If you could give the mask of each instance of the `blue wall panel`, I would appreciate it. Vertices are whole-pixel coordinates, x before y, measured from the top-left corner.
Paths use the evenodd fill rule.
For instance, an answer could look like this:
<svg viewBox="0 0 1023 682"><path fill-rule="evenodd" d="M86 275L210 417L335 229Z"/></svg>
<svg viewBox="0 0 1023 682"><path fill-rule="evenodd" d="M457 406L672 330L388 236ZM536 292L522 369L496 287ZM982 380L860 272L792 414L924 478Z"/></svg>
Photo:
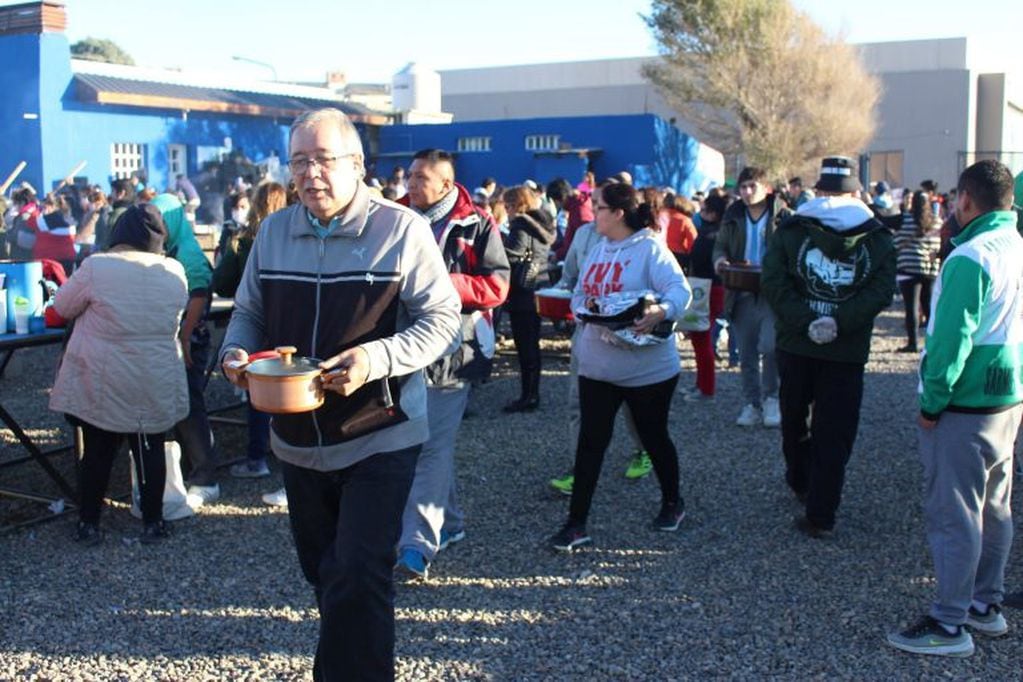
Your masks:
<svg viewBox="0 0 1023 682"><path fill-rule="evenodd" d="M654 185L691 191L695 188L705 188L711 182L698 170L697 159L700 147L698 141L655 115L641 115L527 119L523 120L458 122L445 125L400 125L381 128L379 150L384 156L377 159L377 174L387 175L393 165L422 148L435 147L456 151L459 138L474 137L491 137L491 152L464 152L456 154L456 175L468 187L476 186L486 176L494 176L502 186L518 184L529 177L544 184L557 177L564 177L574 185L581 180L587 161L574 155L552 155L525 150L525 138L529 135L559 135L561 144L576 149L588 148L600 150L590 156L589 165L599 180L626 169L636 177L637 185Z"/></svg>
<svg viewBox="0 0 1023 682"><path fill-rule="evenodd" d="M43 181L42 158L42 145L40 137L41 119L25 119L24 114L39 115L39 46L38 35L13 35L0 39L0 94L0 135L0 181L1 183L20 161L27 161L27 166L17 181L26 180L39 189Z"/></svg>

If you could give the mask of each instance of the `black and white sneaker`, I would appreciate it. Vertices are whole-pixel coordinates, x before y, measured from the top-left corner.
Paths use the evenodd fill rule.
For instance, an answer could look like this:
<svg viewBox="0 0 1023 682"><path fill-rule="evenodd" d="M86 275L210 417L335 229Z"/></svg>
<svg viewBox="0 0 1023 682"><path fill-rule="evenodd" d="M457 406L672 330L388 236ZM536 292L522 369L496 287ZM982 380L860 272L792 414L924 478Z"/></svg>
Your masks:
<svg viewBox="0 0 1023 682"><path fill-rule="evenodd" d="M903 631L890 633L887 638L888 643L901 650L917 654L959 657L970 657L974 651L974 643L969 633L961 626L955 626L953 633L932 617L924 616L915 624Z"/></svg>
<svg viewBox="0 0 1023 682"><path fill-rule="evenodd" d="M561 530L550 538L548 542L551 548L557 551L566 552L571 552L578 548L592 543L592 539L587 533L585 527L571 524L566 524Z"/></svg>
<svg viewBox="0 0 1023 682"><path fill-rule="evenodd" d="M678 502L671 504L663 503L660 512L654 520L654 526L658 531L669 532L674 532L678 530L682 521L685 516L684 504L681 498Z"/></svg>
<svg viewBox="0 0 1023 682"><path fill-rule="evenodd" d="M986 612L981 612L971 605L967 614L967 626L976 633L989 637L999 637L1004 635L1008 632L1009 628L1000 606L995 603L987 606Z"/></svg>

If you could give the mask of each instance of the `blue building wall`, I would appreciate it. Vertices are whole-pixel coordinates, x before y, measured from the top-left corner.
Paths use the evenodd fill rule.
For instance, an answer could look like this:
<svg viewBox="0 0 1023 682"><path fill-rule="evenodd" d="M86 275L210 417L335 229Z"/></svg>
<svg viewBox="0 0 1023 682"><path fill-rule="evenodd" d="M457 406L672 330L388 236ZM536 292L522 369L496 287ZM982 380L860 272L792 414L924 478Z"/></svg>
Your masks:
<svg viewBox="0 0 1023 682"><path fill-rule="evenodd" d="M0 135L0 181L1 183L20 161L28 163L18 180L27 180L38 188L42 183L42 146L40 136L41 119L26 119L24 114L39 115L40 48L38 35L13 35L0 39L0 91Z"/></svg>
<svg viewBox="0 0 1023 682"><path fill-rule="evenodd" d="M491 151L456 153L456 176L471 189L487 176L495 177L502 186L518 184L528 178L544 183L562 176L574 184L581 180L583 172L589 167L599 179L627 169L633 175L637 184L670 187L687 193L706 188L719 180L705 175L698 162L701 151L699 142L657 116L642 115L545 118L519 120L456 122L444 125L400 125L381 128L379 132L379 153L374 160L377 174L387 175L394 165L408 165L415 150L432 147L455 151L460 137L491 137ZM562 145L568 144L574 149L595 148L601 150L587 159L585 155L560 153L554 154L525 150L525 137L529 135L559 135Z"/></svg>
<svg viewBox="0 0 1023 682"><path fill-rule="evenodd" d="M262 160L274 149L282 160L287 158L288 119L200 112L189 112L87 103L78 100L70 64L70 46L64 34L47 33L42 35L3 36L0 40L0 58L6 66L0 73L0 86L5 95L0 102L0 124L5 139L0 148L0 175L4 176L22 159L29 163L19 180L29 180L40 192L49 190L83 160L88 163L79 175L105 187L112 177L111 146L115 143L146 144L145 169L151 186L162 190L174 181L169 177L168 144L187 145L186 169L190 175L198 170L196 147L222 147L226 138L231 138L232 148L242 150L252 161ZM38 120L24 120L24 112L38 113Z"/></svg>
<svg viewBox="0 0 1023 682"><path fill-rule="evenodd" d="M5 140L0 146L0 177L24 159L29 164L21 177L46 192L83 160L88 163L79 175L104 187L112 177L112 144L119 143L146 144L144 166L150 185L161 190L169 186L168 144L187 145L187 173L197 173L197 147L223 147L226 138L254 162L262 160L274 149L283 162L287 157L287 136L290 119L95 104L79 101L71 68L69 42L64 34L0 36L0 58L6 66L0 73L0 124ZM384 126L374 130L376 152L368 159L376 175L388 175L395 164L407 167L414 152L427 146L457 150L459 137L491 137L491 151L458 153L456 166L459 179L471 188L490 175L504 185L518 184L528 177L544 183L561 176L576 184L588 168L601 178L627 169L641 185L670 186L687 193L714 183L698 162L702 150L697 141L658 117L649 114L495 121L458 122L450 124ZM600 149L594 154L534 152L525 150L526 135L559 135L561 143L575 149ZM365 145L368 135L364 126L357 125ZM38 119L24 118L24 113L38 114Z"/></svg>

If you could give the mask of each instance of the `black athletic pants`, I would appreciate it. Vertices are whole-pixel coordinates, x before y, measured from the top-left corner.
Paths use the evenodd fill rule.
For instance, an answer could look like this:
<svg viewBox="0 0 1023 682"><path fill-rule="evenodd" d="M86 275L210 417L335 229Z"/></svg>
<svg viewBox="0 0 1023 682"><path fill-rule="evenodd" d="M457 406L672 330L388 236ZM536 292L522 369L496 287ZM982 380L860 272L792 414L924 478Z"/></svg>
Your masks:
<svg viewBox="0 0 1023 682"><path fill-rule="evenodd" d="M127 437L140 490L140 504L144 523L153 523L162 520L162 501L166 478L166 463L164 451L165 434L127 434L110 432L81 421L84 453L78 469L80 506L79 517L82 522L98 523L103 500L106 493L113 462L120 449L123 440Z"/></svg>
<svg viewBox="0 0 1023 682"><path fill-rule="evenodd" d="M678 380L677 374L668 380L655 384L637 387L624 387L579 376L579 393L581 420L574 470L575 477L568 521L574 525L585 525L601 469L604 456L612 436L615 417L623 401L629 406L641 443L650 456L661 490L663 502L672 503L679 501L679 472L677 451L670 437L667 424L670 405Z"/></svg>
<svg viewBox="0 0 1023 682"><path fill-rule="evenodd" d="M845 471L857 433L863 388L864 364L827 361L793 354L777 349L776 353L780 382L779 396L782 420L781 424L787 483L797 495L806 495L806 516L816 527L833 529L837 509L840 503Z"/></svg>

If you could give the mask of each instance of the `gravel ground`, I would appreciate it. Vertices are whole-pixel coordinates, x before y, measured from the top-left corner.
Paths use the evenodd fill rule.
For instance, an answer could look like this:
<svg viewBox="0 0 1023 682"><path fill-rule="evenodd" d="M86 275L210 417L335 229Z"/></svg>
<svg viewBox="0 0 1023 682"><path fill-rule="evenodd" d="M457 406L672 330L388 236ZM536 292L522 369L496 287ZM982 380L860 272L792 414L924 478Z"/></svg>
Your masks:
<svg viewBox="0 0 1023 682"><path fill-rule="evenodd" d="M929 659L900 653L883 644L886 630L916 619L926 608L934 586L920 509L920 470L914 442L914 357L892 352L901 343L901 316L893 310L880 318L868 371L860 433L850 466L836 536L827 542L805 539L790 527L798 510L784 486L779 431L734 427L740 399L737 370L720 372L717 402L694 405L676 400L672 420L688 513L680 534L659 534L647 528L660 500L655 481L627 482L622 476L630 445L618 432L610 450L590 521L595 547L568 557L553 554L541 544L563 521L567 500L546 489L546 480L570 465L564 430L567 358L546 360L542 413L506 416L499 409L518 389L505 361L493 380L477 390L459 438L459 488L469 522L467 540L441 553L426 584L398 587L397 671L400 679L680 679L684 678L789 679L1021 679L1019 628L999 641L977 639L977 653L968 660ZM175 525L175 537L158 547L137 544L138 524L119 503L105 515L106 544L88 551L69 542L74 516L0 535L0 679L125 680L284 680L309 678L317 630L316 612L297 565L284 513L261 506L258 495L280 484L277 474L271 480L222 482L223 501ZM42 426L32 435L58 443L61 420L45 413L46 390L53 372L53 349L34 349L0 382L5 404L20 418ZM244 444L243 428L217 426L218 443L225 457L238 456ZM3 483L48 489L30 465L0 471ZM40 507L0 498L0 525L23 519ZM1009 566L1009 585L1023 588L1023 563L1018 543ZM0 430L0 460L19 455L8 431ZM693 382L691 355L686 351L682 383ZM565 351L564 340L547 339L548 351ZM124 491L127 457L113 487ZM217 400L230 395L218 379Z"/></svg>

